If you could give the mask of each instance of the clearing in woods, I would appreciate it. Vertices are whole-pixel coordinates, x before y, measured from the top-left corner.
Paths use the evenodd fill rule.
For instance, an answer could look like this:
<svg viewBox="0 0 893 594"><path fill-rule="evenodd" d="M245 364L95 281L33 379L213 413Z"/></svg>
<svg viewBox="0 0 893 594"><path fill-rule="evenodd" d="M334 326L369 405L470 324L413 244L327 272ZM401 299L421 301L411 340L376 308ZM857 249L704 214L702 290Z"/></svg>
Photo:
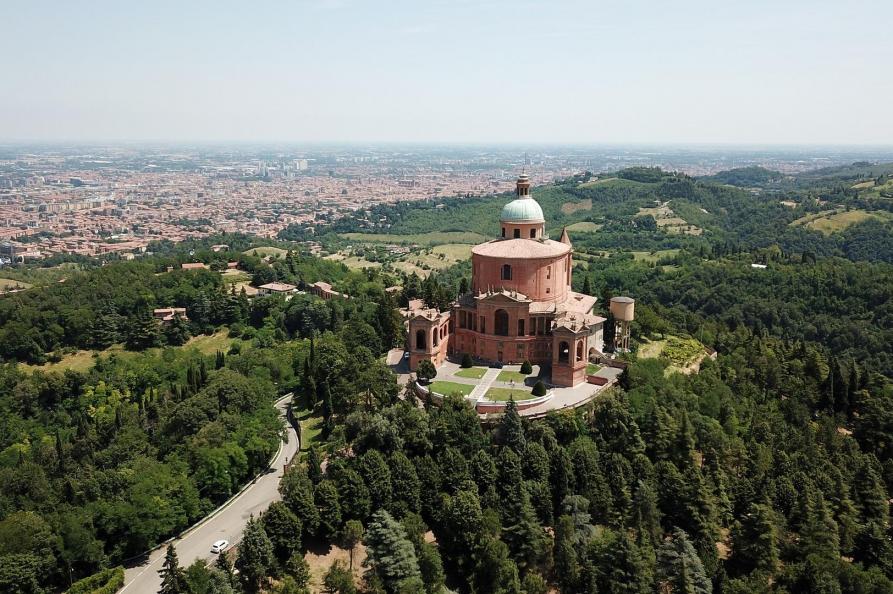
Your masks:
<svg viewBox="0 0 893 594"><path fill-rule="evenodd" d="M577 222L566 227L569 232L585 232L589 233L598 231L604 225L596 223L587 221Z"/></svg>
<svg viewBox="0 0 893 594"><path fill-rule="evenodd" d="M339 234L341 237L352 240L362 242L405 244L416 244L424 246L430 246L455 243L476 244L491 239L480 234L471 232L448 231L450 232L438 232L411 234L404 235L394 234L350 233Z"/></svg>
<svg viewBox="0 0 893 594"><path fill-rule="evenodd" d="M792 226L802 225L827 235L840 231L861 222L873 219L884 221L893 219L893 215L884 211L868 211L859 209L847 211L833 210L810 214L791 222Z"/></svg>

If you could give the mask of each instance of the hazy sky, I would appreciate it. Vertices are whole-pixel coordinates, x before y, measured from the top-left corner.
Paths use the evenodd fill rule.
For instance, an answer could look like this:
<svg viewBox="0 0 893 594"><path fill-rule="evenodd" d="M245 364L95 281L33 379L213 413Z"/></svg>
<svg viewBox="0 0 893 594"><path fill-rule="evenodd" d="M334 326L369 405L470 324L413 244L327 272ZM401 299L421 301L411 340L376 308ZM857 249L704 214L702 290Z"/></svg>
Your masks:
<svg viewBox="0 0 893 594"><path fill-rule="evenodd" d="M893 143L893 0L615 0L609 1L439 0L378 1L358 0L296 0L279 2L6 0L0 3L0 140L352 141L645 143Z"/></svg>

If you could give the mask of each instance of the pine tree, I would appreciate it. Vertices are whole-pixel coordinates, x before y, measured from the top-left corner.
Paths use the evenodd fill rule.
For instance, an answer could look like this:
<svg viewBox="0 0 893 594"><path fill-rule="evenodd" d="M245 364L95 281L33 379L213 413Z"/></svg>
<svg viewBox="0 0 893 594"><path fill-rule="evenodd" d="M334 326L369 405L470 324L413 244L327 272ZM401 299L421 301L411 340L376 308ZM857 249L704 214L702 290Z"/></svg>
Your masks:
<svg viewBox="0 0 893 594"><path fill-rule="evenodd" d="M518 412L514 400L510 398L506 406L500 422L499 434L501 443L507 447L511 448L516 454L521 455L524 453L526 446L526 439L521 418Z"/></svg>
<svg viewBox="0 0 893 594"><path fill-rule="evenodd" d="M509 501L506 509L502 538L508 545L513 558L521 571L544 565L549 551L549 542L545 532L540 525L527 494L523 493L519 500Z"/></svg>
<svg viewBox="0 0 893 594"><path fill-rule="evenodd" d="M609 549L606 561L607 566L600 590L612 594L645 594L650 592L650 578L648 569L637 546L630 538L626 531L622 531L615 545Z"/></svg>
<svg viewBox="0 0 893 594"><path fill-rule="evenodd" d="M274 548L263 527L262 522L251 516L244 530L242 539L240 543L236 563L246 589L253 592L258 590L262 582L267 579L275 563Z"/></svg>
<svg viewBox="0 0 893 594"><path fill-rule="evenodd" d="M329 480L323 480L316 487L314 491L314 502L319 515L319 523L316 535L323 539L330 540L341 530L342 516L342 511L338 491L334 483Z"/></svg>
<svg viewBox="0 0 893 594"><path fill-rule="evenodd" d="M179 566L177 554L173 544L169 544L166 553L165 560L159 573L162 579L161 589L158 594L179 594L187 592L184 581L183 571Z"/></svg>
<svg viewBox="0 0 893 594"><path fill-rule="evenodd" d="M659 507L658 509L657 495L653 487L646 481L638 480L633 497L633 504L631 520L632 526L653 545L657 545L661 538L662 533Z"/></svg>
<svg viewBox="0 0 893 594"><path fill-rule="evenodd" d="M301 521L288 507L285 503L278 501L272 503L261 516L262 525L273 546L274 553L279 560L284 562L301 548L301 537L303 530Z"/></svg>
<svg viewBox="0 0 893 594"><path fill-rule="evenodd" d="M592 287L591 282L590 275L586 274L583 276L583 280L581 292L586 295L592 295Z"/></svg>
<svg viewBox="0 0 893 594"><path fill-rule="evenodd" d="M385 510L379 510L373 515L364 539L367 552L367 558L364 564L372 568L391 592L396 592L413 584L423 585L414 547L408 539L402 526Z"/></svg>
<svg viewBox="0 0 893 594"><path fill-rule="evenodd" d="M147 311L130 318L128 325L129 329L126 342L129 349L136 350L141 350L157 346L159 342L159 333L158 324Z"/></svg>
<svg viewBox="0 0 893 594"><path fill-rule="evenodd" d="M358 469L368 489L373 509L386 509L390 506L392 497L391 473L387 463L381 453L376 450L368 450L359 457Z"/></svg>
<svg viewBox="0 0 893 594"><path fill-rule="evenodd" d="M421 485L415 467L406 455L401 451L397 451L390 457L390 471L393 494L392 511L396 517L402 517L406 512L417 513L420 509Z"/></svg>
<svg viewBox="0 0 893 594"><path fill-rule="evenodd" d="M778 531L771 508L765 504L752 504L749 511L737 524L732 536L733 548L732 559L745 572L756 570L772 574L775 570L778 563Z"/></svg>
<svg viewBox="0 0 893 594"><path fill-rule="evenodd" d="M308 451L307 462L307 476L314 485L318 484L323 480L322 466L322 462L319 450L315 445L312 445Z"/></svg>
<svg viewBox="0 0 893 594"><path fill-rule="evenodd" d="M808 555L816 555L830 564L836 563L840 556L840 545L838 527L829 510L822 496L819 494L816 501L813 505L806 524L801 534L801 541L804 553Z"/></svg>
<svg viewBox="0 0 893 594"><path fill-rule="evenodd" d="M354 552L356 547L363 539L365 532L362 523L357 520L348 520L345 524L341 532L340 539L343 547L349 551L349 569L353 569Z"/></svg>
<svg viewBox="0 0 893 594"><path fill-rule="evenodd" d="M215 567L225 575L230 588L235 586L235 580L234 569L230 557L229 552L225 550L219 554L215 562Z"/></svg>
<svg viewBox="0 0 893 594"><path fill-rule="evenodd" d="M279 489L284 501L289 508L302 522L303 533L302 540L306 543L316 532L320 522L320 517L314 499L313 485L307 476L305 470L300 466L293 464L285 473L280 483Z"/></svg>
<svg viewBox="0 0 893 594"><path fill-rule="evenodd" d="M677 528L673 533L672 537L662 542L658 551L656 579L659 592L668 591L681 594L712 594L712 584L705 571L703 565L694 548L684 531Z"/></svg>

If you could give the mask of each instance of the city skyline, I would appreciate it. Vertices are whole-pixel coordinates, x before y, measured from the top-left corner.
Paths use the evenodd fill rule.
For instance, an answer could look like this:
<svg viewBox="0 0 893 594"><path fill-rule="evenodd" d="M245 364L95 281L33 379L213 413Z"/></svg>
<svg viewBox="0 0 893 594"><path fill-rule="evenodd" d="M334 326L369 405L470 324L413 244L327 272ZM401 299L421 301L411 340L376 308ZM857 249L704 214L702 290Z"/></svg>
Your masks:
<svg viewBox="0 0 893 594"><path fill-rule="evenodd" d="M345 0L314 0L294 3L273 3L251 10L218 3L155 3L148 7L96 2L90 10L60 2L37 2L0 8L8 32L0 42L0 50L10 57L0 98L0 142L340 143L814 146L890 145L893 134L893 113L884 104L893 93L893 80L884 74L893 55L884 27L893 15L893 5L874 0L847 3L790 1L780 6L763 0L742 8L690 1L671 8L645 0L617 5L577 2L395 2L384 5Z"/></svg>

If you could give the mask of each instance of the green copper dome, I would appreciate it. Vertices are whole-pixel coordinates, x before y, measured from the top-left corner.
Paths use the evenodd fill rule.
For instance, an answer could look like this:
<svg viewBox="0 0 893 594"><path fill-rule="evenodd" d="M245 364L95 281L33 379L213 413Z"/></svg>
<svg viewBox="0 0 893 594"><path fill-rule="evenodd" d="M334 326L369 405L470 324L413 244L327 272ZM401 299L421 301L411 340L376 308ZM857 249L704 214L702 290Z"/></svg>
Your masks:
<svg viewBox="0 0 893 594"><path fill-rule="evenodd" d="M537 222L544 222L544 215L541 207L536 200L529 196L524 196L515 199L504 206L501 213L500 218L500 222L528 222L532 223Z"/></svg>

